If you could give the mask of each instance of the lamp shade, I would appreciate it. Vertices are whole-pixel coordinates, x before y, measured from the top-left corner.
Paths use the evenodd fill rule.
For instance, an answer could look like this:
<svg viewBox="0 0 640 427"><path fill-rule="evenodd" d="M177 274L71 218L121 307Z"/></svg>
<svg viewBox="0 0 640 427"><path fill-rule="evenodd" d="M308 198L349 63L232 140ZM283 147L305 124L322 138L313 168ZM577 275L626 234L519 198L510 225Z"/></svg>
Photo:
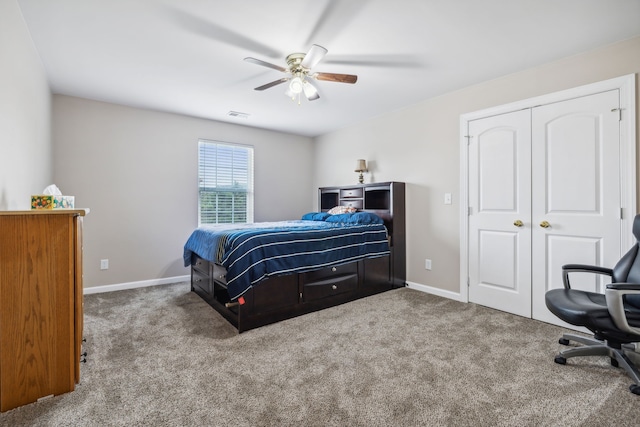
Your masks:
<svg viewBox="0 0 640 427"><path fill-rule="evenodd" d="M363 172L367 171L366 160L362 159L358 159L356 162L356 165L355 172Z"/></svg>
<svg viewBox="0 0 640 427"><path fill-rule="evenodd" d="M297 76L290 80L289 89L292 93L297 94L301 93L303 90L303 83L302 79L298 76Z"/></svg>

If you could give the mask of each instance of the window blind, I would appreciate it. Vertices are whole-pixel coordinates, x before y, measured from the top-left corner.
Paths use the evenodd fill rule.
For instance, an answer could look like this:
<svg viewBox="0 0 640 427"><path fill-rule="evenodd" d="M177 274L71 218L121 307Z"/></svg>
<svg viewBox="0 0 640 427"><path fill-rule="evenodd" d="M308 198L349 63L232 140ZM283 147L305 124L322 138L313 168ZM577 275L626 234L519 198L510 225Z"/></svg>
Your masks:
<svg viewBox="0 0 640 427"><path fill-rule="evenodd" d="M199 163L198 167L199 185L199 224L224 224L253 222L253 147L207 140L199 140Z"/></svg>

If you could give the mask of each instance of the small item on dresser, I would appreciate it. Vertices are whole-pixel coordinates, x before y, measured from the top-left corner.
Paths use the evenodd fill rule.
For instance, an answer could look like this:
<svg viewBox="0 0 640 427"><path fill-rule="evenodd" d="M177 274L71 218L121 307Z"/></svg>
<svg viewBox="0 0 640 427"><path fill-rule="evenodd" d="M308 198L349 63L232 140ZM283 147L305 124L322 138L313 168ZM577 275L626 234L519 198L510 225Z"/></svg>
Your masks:
<svg viewBox="0 0 640 427"><path fill-rule="evenodd" d="M31 196L31 209L74 209L74 196L65 196L55 184L52 184L45 188L41 194Z"/></svg>

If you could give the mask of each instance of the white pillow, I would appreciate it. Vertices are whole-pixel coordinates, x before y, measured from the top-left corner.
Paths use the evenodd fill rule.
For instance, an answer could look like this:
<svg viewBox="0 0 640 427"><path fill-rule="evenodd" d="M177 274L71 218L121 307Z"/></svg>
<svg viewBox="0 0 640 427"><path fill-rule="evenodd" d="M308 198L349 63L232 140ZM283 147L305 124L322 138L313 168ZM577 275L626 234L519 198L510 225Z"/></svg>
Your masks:
<svg viewBox="0 0 640 427"><path fill-rule="evenodd" d="M328 213L332 215L349 213L353 213L357 211L357 209L353 207L347 206L335 206L328 211Z"/></svg>

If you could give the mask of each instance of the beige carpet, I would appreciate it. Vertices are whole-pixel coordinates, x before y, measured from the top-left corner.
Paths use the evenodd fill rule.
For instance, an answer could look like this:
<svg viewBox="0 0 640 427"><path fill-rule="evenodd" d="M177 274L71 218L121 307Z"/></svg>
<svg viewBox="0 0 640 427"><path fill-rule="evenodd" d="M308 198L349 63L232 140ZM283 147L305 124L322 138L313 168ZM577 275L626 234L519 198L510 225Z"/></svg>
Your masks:
<svg viewBox="0 0 640 427"><path fill-rule="evenodd" d="M408 289L400 289L240 334L184 284L180 284L85 296L85 335L87 339L88 363L82 366L82 381L76 391L0 414L0 426L134 426L532 426L640 426L640 397L628 392L630 381L622 370L610 367L607 358L576 358L564 367L553 362L562 328L470 304L464 304Z"/></svg>

